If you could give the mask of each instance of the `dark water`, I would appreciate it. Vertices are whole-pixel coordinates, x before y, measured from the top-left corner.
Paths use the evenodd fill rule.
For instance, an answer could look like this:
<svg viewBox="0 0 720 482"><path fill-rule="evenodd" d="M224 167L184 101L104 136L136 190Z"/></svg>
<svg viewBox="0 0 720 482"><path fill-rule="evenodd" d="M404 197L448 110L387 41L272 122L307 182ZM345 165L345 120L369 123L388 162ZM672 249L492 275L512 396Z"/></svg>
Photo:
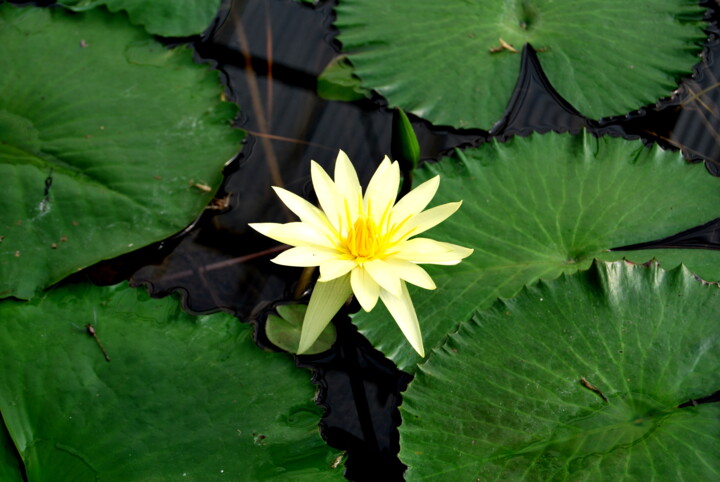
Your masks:
<svg viewBox="0 0 720 482"><path fill-rule="evenodd" d="M213 26L195 45L199 60L210 62L221 71L229 98L242 107L236 125L250 132L238 158L225 169L226 178L216 197L224 201L204 212L193 226L171 239L87 270L98 283L113 283L129 277L133 283L146 285L154 297L180 291L186 309L199 313L225 309L258 326L258 344L270 346L262 334L265 314L276 303L292 299L299 270L269 263L277 244L247 227L247 222L270 221L285 222L291 218L268 186L280 185L312 200L308 160L313 159L330 169L340 147L356 162L362 182L366 182L384 155L390 152L392 115L379 98L348 103L322 100L315 93L318 75L339 50L332 26L332 2L321 2L315 7L288 0L239 0L225 3ZM489 132L452 130L413 120L420 142L422 159L434 159L452 147L476 145L492 137L503 139L536 131L576 132L583 128L598 134L608 134L679 149L689 160L705 162L711 174L720 172L720 141L717 79L719 75L717 24L712 24L703 58L691 79L686 79L673 97L625 116L598 121L586 119L554 91L541 69L531 48L525 50L518 83L504 117ZM356 481L382 475L383 480L401 480L404 468L397 458L400 395L412 377L399 371L356 332L345 311L337 316L338 341L333 349L321 355L297 357L300 365L311 369L318 388L318 403L327 409L321 424L321 432L330 445L348 451L346 477ZM667 246L718 249L720 238L717 233L718 221L658 242L651 240L635 249ZM710 20L717 22L718 7L708 2Z"/></svg>

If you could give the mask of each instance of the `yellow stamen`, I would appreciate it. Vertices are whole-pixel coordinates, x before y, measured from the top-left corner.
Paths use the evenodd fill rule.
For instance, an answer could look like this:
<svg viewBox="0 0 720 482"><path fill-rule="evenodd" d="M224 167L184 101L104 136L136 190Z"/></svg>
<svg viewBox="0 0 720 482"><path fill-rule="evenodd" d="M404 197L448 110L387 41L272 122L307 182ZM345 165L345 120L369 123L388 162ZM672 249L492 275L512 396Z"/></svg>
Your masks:
<svg viewBox="0 0 720 482"><path fill-rule="evenodd" d="M385 239L380 229L370 216L358 218L350 229L343 244L346 252L357 259L360 262L375 258L382 257L385 250Z"/></svg>

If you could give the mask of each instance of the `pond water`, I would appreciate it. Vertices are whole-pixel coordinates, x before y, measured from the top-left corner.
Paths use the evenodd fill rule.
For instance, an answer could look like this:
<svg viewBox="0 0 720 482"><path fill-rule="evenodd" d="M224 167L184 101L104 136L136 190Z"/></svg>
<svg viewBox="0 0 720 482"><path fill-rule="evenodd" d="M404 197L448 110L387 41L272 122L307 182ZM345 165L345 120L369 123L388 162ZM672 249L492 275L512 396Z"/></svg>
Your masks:
<svg viewBox="0 0 720 482"><path fill-rule="evenodd" d="M219 201L184 232L171 239L93 268L91 274L98 283L109 284L129 277L135 284L145 284L156 297L179 291L188 310L201 313L224 309L258 325L258 344L272 349L270 342L262 335L265 318L272 305L293 299L299 270L269 263L277 244L247 227L248 222L267 221L286 222L290 217L267 186L281 185L306 197L312 197L307 160L314 159L328 169L341 147L357 165L363 184L391 147L392 113L379 98L350 102L327 101L316 95L317 77L340 50L332 26L334 2L326 1L314 6L288 0L241 0L226 2L211 28L195 44L198 60L210 62L222 73L228 96L242 108L236 125L249 133L241 154L225 168L226 179L216 196ZM689 160L704 160L711 173L720 174L720 136L718 132L718 67L717 5L709 1L711 26L704 57L692 78L685 80L675 96L622 117L593 121L584 118L557 94L545 77L532 50L526 51L516 90L503 119L488 132L435 127L411 117L420 142L422 159L436 159L451 148L538 131L576 132L583 128L597 133L655 142L665 147L680 148ZM347 477L356 481L383 474L385 479L401 479L404 467L397 458L400 395L412 377L400 371L360 335L346 316L359 307L353 306L337 315L338 343L322 355L297 357L299 365L312 369L319 390L318 403L327 408L320 430L330 445L348 451ZM711 223L663 242L667 245L718 249L715 223ZM664 243L649 239L641 248L656 247Z"/></svg>

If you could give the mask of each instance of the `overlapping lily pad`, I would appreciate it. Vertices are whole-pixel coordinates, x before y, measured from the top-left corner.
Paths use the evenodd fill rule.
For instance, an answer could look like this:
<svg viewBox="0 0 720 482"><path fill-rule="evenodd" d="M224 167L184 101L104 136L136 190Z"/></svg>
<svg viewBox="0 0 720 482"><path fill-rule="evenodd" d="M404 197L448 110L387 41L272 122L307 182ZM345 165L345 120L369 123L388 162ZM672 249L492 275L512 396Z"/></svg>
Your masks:
<svg viewBox="0 0 720 482"><path fill-rule="evenodd" d="M431 349L469 317L474 309L489 306L496 298L514 296L523 285L588 268L594 257L602 256L609 260L619 260L624 253L606 252L611 248L662 238L718 218L720 201L720 182L708 174L702 165L687 165L681 155L656 148L647 149L641 143L612 138L596 138L590 135L537 134L526 138L515 138L506 143L489 143L423 167L414 175L417 184L439 173L442 177L434 204L463 200L463 205L451 218L427 233L428 237L473 248L476 252L457 266L429 266L428 270L439 287L434 292L410 287L427 349ZM362 313L353 318L363 334L402 369L412 371L419 360L384 307L378 306L370 314ZM643 259L643 252L632 252L633 260L647 261L655 255L663 264L667 253L670 267L683 260L692 271L696 263L710 282L720 280L720 252L695 250L658 250Z"/></svg>
<svg viewBox="0 0 720 482"><path fill-rule="evenodd" d="M677 77L690 73L704 38L701 9L695 0L594 1L580 0L557 2L546 0L479 0L467 1L341 0L338 5L336 26L340 29L339 37L365 87L379 91L390 103L437 124L488 129L501 117L516 82L520 63L519 51L527 41L538 50L542 65L552 84L580 112L591 118L623 114L670 94L677 84Z"/></svg>
<svg viewBox="0 0 720 482"><path fill-rule="evenodd" d="M189 224L208 202L222 178L222 166L238 151L242 132L229 127L237 108L219 100L220 90L216 73L192 62L192 52L186 48L168 50L119 15L112 15L99 9L76 15L60 9L20 8L4 4L0 8L0 177L5 180L0 198L0 298L10 296L29 298L38 290L86 266L167 237Z"/></svg>
<svg viewBox="0 0 720 482"><path fill-rule="evenodd" d="M668 272L653 266L649 268L618 263L599 263L590 270L524 289L516 299L498 301L490 310L479 312L427 360L403 397L400 458L408 465L407 480L599 480L604 478L643 480L716 480L720 475L720 404L687 404L718 390L717 368L720 363L720 292L717 286L700 284L684 267Z"/></svg>
<svg viewBox="0 0 720 482"><path fill-rule="evenodd" d="M287 355L262 352L252 341L252 328L225 314L197 317L184 314L175 299L152 300L143 292L123 285L107 288L79 285L53 289L27 302L5 300L0 307L0 412L22 457L29 481L135 480L313 480L342 479L342 468L330 469L338 454L322 441L317 426L322 410L313 403L314 390L308 373L297 369ZM86 333L85 325L91 322L111 361L107 361L95 340Z"/></svg>
<svg viewBox="0 0 720 482"><path fill-rule="evenodd" d="M132 23L144 26L149 33L168 37L190 36L201 33L209 26L220 5L221 0L69 0L60 0L59 3L75 11L85 11L103 5L113 12L126 11Z"/></svg>

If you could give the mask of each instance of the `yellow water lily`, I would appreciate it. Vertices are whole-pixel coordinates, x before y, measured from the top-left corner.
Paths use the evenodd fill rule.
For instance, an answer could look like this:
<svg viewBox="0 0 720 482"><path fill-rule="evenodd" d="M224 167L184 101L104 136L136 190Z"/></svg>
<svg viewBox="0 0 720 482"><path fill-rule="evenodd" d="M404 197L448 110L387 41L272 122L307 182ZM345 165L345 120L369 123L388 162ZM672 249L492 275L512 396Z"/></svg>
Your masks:
<svg viewBox="0 0 720 482"><path fill-rule="evenodd" d="M427 289L436 289L433 280L419 264L454 265L472 253L472 249L424 238L413 237L441 223L460 207L461 201L440 205L424 211L438 189L439 175L415 188L396 203L400 177L399 165L386 156L375 172L363 195L356 171L345 152L340 151L335 162L334 182L320 165L311 160L311 177L320 208L281 187L273 188L285 205L300 218L299 222L281 223L252 223L251 227L272 239L293 246L272 260L277 264L300 267L319 267L320 275L312 294L302 327L298 353L302 353L310 347L350 295L354 294L364 311L372 310L380 297L413 348L423 357L424 351L419 323L405 282Z"/></svg>

